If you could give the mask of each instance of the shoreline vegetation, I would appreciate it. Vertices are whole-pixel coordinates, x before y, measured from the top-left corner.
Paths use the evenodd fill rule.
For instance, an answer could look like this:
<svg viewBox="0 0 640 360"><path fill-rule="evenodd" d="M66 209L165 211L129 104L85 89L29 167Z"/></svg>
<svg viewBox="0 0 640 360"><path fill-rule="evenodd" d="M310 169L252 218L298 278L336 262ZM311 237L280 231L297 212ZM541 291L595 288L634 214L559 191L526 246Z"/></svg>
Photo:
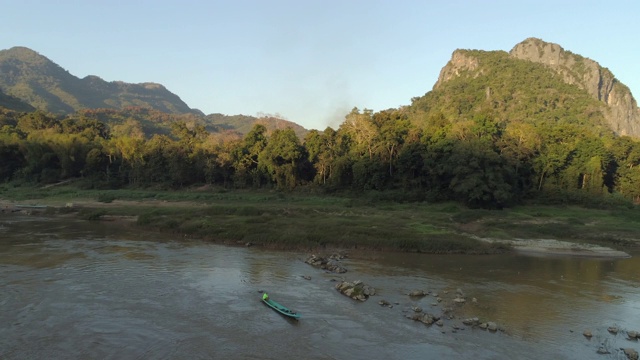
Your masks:
<svg viewBox="0 0 640 360"><path fill-rule="evenodd" d="M640 212L638 208L591 209L574 206L523 205L501 210L471 209L457 203L396 202L376 199L376 193L361 194L357 197L306 193L289 193L261 190L240 190L228 191L207 186L179 191L130 189L110 190L85 190L66 184L45 188L0 184L0 210L4 213L40 213L52 216L69 215L92 221L116 221L138 226L142 229L173 233L182 238L193 238L229 245L256 246L281 250L320 251L330 249L353 249L441 254L496 254L517 251L526 253L614 258L628 257L627 251L640 248Z"/></svg>

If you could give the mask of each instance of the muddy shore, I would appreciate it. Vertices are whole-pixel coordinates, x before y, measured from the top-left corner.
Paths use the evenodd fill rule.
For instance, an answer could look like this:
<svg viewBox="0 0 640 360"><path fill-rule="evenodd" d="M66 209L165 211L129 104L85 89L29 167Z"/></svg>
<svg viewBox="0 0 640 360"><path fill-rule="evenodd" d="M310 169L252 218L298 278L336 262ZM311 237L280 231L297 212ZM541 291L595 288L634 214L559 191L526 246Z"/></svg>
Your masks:
<svg viewBox="0 0 640 360"><path fill-rule="evenodd" d="M103 208L148 206L159 207L167 206L191 208L205 207L206 204L190 201L172 201L150 200L138 201L116 200L110 203L100 202L86 199L63 203L46 200L33 199L28 201L20 201L0 200L0 212L6 214L16 213L25 214L37 213L54 215L59 214L60 208L68 208L70 212L81 209L98 209ZM561 256L607 258L624 258L631 257L628 253L608 247L586 243L564 241L555 239L530 239L516 238L508 240L485 238L477 236L472 237L485 242L499 242L509 244L516 252L538 256ZM100 221L111 221L115 223L130 224L136 222L137 216L102 215Z"/></svg>

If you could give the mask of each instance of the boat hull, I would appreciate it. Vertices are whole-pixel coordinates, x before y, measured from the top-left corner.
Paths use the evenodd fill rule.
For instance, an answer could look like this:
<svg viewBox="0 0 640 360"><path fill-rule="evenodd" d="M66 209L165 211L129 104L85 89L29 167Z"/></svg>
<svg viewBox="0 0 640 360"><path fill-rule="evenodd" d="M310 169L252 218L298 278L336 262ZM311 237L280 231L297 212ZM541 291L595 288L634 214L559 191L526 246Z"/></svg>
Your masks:
<svg viewBox="0 0 640 360"><path fill-rule="evenodd" d="M268 306L270 307L281 314L288 317L296 319L300 318L300 314L297 313L278 303L270 299L263 299L262 301Z"/></svg>

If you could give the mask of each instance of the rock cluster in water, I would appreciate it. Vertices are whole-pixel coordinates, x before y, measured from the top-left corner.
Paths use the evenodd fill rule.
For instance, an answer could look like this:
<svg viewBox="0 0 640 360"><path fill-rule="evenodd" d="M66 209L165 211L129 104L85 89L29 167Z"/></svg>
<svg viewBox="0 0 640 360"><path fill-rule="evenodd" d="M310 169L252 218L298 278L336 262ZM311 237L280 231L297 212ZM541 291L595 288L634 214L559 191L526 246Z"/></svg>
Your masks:
<svg viewBox="0 0 640 360"><path fill-rule="evenodd" d="M343 281L337 284L336 284L335 288L342 294L351 298L355 300L365 301L371 296L375 295L375 289L365 284L358 280L351 282Z"/></svg>
<svg viewBox="0 0 640 360"><path fill-rule="evenodd" d="M602 354L610 354L614 351L619 351L623 353L628 359L633 360L639 360L639 356L637 350L631 348L627 348L613 349L609 346L609 342L605 340L601 343L595 353ZM627 340L636 342L640 337L640 333L637 331L628 330L630 331L626 331ZM619 327L615 326L607 326L607 332L612 335L616 336L623 331ZM588 329L583 331L583 336L590 340L594 336L591 330Z"/></svg>
<svg viewBox="0 0 640 360"><path fill-rule="evenodd" d="M338 254L333 254L327 258L318 256L311 254L304 262L315 267L321 268L321 269L336 273L345 273L348 271L337 262L345 256Z"/></svg>
<svg viewBox="0 0 640 360"><path fill-rule="evenodd" d="M436 325L443 328L446 322L450 323L451 331L454 333L467 327L483 329L491 332L506 331L503 327L492 321L481 321L477 318L460 319L456 320L456 311L467 304L467 298L464 292L459 288L454 291L444 290L440 293L422 289L411 290L405 293L411 300L424 302L423 298L428 296L433 297L432 307L438 307L439 311L435 313L431 311L424 311L420 306L414 306L402 311L409 314L404 316L412 320L421 322L427 325ZM366 284L359 280L351 282L343 280L335 284L335 289L344 295L358 301L365 301L371 296L377 295L375 288ZM334 254L326 257L311 254L304 262L317 268L336 273L343 273L348 271L338 263L346 256ZM395 306L388 300L382 299L377 302L382 307L391 309ZM470 302L474 304L478 302L476 298L471 298ZM398 301L394 305L401 305Z"/></svg>

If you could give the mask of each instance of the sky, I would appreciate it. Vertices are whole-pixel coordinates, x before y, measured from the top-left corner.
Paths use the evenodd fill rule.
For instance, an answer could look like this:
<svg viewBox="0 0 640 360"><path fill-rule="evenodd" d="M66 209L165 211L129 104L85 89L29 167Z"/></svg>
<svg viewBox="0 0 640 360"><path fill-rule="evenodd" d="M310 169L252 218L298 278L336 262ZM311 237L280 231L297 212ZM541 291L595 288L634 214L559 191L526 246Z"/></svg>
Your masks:
<svg viewBox="0 0 640 360"><path fill-rule="evenodd" d="M0 0L0 49L25 46L45 56L77 77L96 75L107 81L122 81L130 83L154 82L162 84L190 106L209 114L277 115L311 129L337 128L352 107L378 111L410 104L412 97L422 96L431 90L440 72L456 49L509 50L526 38L533 37L558 44L566 50L593 59L608 69L637 96L640 92L640 1L544 0L466 0L94 0Z"/></svg>

